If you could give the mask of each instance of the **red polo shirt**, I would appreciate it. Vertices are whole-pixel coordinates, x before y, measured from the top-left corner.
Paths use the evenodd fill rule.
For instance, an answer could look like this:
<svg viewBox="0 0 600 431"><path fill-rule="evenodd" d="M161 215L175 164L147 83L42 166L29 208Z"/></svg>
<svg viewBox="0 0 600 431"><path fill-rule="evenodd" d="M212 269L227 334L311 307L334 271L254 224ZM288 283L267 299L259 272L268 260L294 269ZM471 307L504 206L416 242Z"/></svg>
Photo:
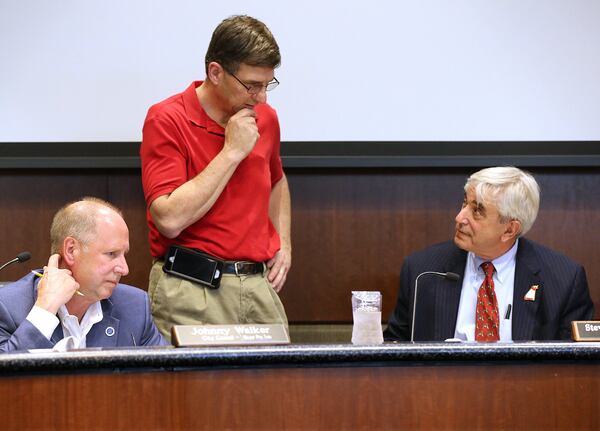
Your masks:
<svg viewBox="0 0 600 431"><path fill-rule="evenodd" d="M271 189L283 176L280 154L280 129L275 111L267 103L255 106L260 137L252 151L240 164L212 208L199 220L187 228L175 239L168 239L157 230L148 208L157 197L169 194L204 170L210 161L222 150L224 142L224 129L208 117L198 100L195 90L203 82L195 81L183 92L150 107L143 128L143 140L140 152L142 167L142 179L147 208L151 254L158 258L164 257L169 245L174 244L199 249L222 259L262 261L270 259L280 247L279 237L268 216Z"/></svg>

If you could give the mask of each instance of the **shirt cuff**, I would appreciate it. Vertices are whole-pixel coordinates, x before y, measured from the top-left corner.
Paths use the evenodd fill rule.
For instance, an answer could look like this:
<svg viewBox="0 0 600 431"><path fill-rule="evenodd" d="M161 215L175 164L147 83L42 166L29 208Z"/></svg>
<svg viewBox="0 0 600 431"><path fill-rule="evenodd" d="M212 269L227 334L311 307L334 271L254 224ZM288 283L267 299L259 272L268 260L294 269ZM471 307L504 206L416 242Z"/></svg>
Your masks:
<svg viewBox="0 0 600 431"><path fill-rule="evenodd" d="M60 322L57 316L42 308L34 305L34 306L29 313L26 318L29 322L35 326L45 337L49 341L54 331Z"/></svg>

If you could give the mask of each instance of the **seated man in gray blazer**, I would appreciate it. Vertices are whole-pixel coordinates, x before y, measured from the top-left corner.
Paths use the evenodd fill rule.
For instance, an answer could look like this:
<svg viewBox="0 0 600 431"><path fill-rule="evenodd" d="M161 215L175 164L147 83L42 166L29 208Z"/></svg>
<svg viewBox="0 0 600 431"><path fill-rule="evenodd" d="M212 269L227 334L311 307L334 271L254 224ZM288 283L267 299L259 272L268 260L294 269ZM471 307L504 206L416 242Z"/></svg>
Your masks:
<svg viewBox="0 0 600 431"><path fill-rule="evenodd" d="M584 268L563 255L522 237L534 223L539 209L539 188L532 175L513 167L495 167L481 170L470 176L464 187L465 195L462 208L456 216L454 240L435 245L406 258L401 273L398 300L384 335L386 340L410 340L414 330L414 341L441 341L452 338L468 341L546 340L569 339L571 321L592 319L594 309L589 292ZM428 274L419 279L415 313L413 309L416 277L427 271L450 272L460 275L459 281Z"/></svg>
<svg viewBox="0 0 600 431"><path fill-rule="evenodd" d="M19 280L0 289L0 350L5 352L31 349L52 348L59 350L90 347L143 346L167 344L158 331L151 317L148 296L143 290L119 283L120 277L129 274L125 255L129 249L129 233L120 211L109 203L95 198L85 198L67 205L56 213L51 226L51 255L42 272L31 273Z"/></svg>

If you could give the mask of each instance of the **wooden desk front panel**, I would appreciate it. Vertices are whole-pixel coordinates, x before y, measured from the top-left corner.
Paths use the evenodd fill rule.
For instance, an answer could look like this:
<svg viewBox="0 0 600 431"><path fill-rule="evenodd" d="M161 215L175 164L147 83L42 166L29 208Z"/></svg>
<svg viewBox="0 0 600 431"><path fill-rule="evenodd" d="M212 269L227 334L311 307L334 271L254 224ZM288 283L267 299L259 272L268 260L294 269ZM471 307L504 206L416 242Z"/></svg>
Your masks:
<svg viewBox="0 0 600 431"><path fill-rule="evenodd" d="M600 370L596 364L540 364L525 363L509 365L432 365L392 367L232 369L190 371L10 377L0 378L0 397L3 430L44 429L79 430L83 429L164 430L193 429L313 430L450 429L600 429L598 401L600 394Z"/></svg>

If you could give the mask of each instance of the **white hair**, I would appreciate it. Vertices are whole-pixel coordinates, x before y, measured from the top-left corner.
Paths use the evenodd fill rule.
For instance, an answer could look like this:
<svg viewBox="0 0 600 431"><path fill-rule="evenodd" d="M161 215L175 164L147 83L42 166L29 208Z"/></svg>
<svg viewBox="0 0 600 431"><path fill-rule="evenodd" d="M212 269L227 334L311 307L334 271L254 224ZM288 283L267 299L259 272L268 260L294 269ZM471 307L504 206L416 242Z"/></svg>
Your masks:
<svg viewBox="0 0 600 431"><path fill-rule="evenodd" d="M465 193L470 189L474 190L477 201L484 203L491 203L495 205L500 216L500 222L505 223L512 220L518 220L521 224L520 236L524 235L532 226L538 214L540 198L540 188L531 174L515 167L508 167L493 167L480 170L469 177L464 187Z"/></svg>

